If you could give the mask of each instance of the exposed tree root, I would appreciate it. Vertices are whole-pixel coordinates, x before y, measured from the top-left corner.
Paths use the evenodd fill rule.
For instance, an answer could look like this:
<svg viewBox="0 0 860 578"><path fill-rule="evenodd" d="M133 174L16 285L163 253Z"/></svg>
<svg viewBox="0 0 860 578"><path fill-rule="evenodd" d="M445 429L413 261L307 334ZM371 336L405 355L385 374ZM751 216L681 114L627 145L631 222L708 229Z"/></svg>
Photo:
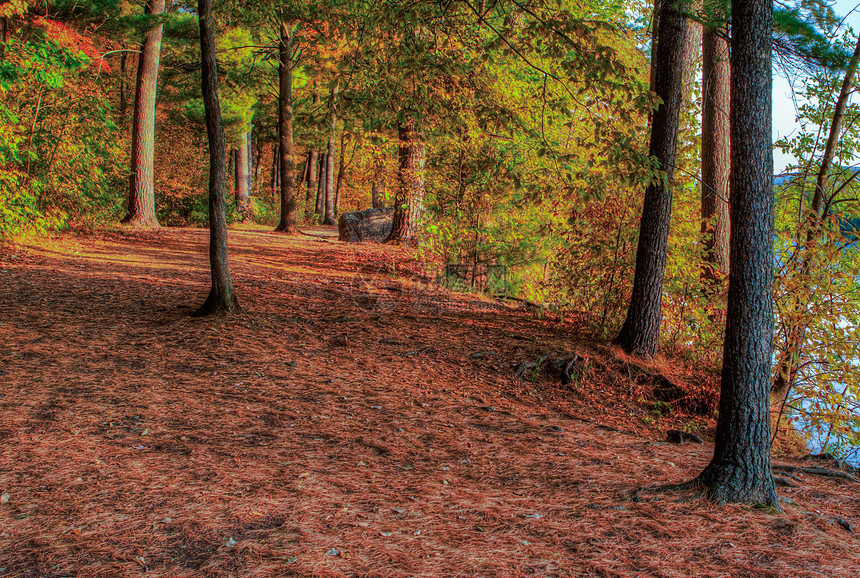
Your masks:
<svg viewBox="0 0 860 578"><path fill-rule="evenodd" d="M831 470L826 468L812 467L804 467L784 465L772 465L772 471L795 473L800 472L814 475L844 479L856 483L860 483L860 480L856 477L848 473L835 470Z"/></svg>

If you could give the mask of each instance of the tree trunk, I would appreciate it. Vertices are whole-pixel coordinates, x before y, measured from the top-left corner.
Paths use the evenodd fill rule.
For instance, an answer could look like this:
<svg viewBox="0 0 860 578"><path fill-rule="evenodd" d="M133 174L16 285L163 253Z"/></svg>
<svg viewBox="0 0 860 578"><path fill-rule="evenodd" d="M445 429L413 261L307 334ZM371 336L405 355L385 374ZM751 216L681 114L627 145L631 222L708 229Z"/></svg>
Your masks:
<svg viewBox="0 0 860 578"><path fill-rule="evenodd" d="M341 134L340 145L340 154L338 171L336 181L334 199L334 214L335 220L340 213L340 206L342 186L346 168L345 155L347 134L344 128Z"/></svg>
<svg viewBox="0 0 860 578"><path fill-rule="evenodd" d="M252 164L252 186L251 188L253 196L258 197L260 196L260 188L261 184L260 174L264 149L264 144L261 142L259 137L255 137L257 142L255 159ZM254 141L252 138L252 146Z"/></svg>
<svg viewBox="0 0 860 578"><path fill-rule="evenodd" d="M835 154L842 128L842 123L848 100L854 89L853 84L853 78L857 70L860 57L860 38L859 36L854 52L849 62L838 99L835 106L833 118L819 171L817 175L815 189L811 205L812 215L815 220L813 224L816 229L821 220L826 217L829 206L826 197L826 180Z"/></svg>
<svg viewBox="0 0 860 578"><path fill-rule="evenodd" d="M683 97L682 82L684 38L686 22L677 5L665 1L661 6L657 44L658 64L655 77L655 92L662 99L662 103L654 114L649 152L657 161L666 178L657 177L646 189L637 250L633 291L626 319L615 341L627 353L646 358L654 355L657 351L662 309L662 295L672 204L672 180L674 175L680 110Z"/></svg>
<svg viewBox="0 0 860 578"><path fill-rule="evenodd" d="M316 214L322 221L325 211L325 204L327 193L326 187L327 185L327 179L326 175L327 171L327 162L328 156L324 153L319 156L318 180L316 206Z"/></svg>
<svg viewBox="0 0 860 578"><path fill-rule="evenodd" d="M688 111L693 103L693 91L697 69L697 59L701 52L703 36L703 27L701 23L689 18L685 18L687 25L684 34L682 63L682 88L684 92L684 97L681 107L682 113ZM701 0L693 0L683 8L688 12L693 5L701 6ZM693 13L701 11L693 8ZM686 128L689 123L684 123Z"/></svg>
<svg viewBox="0 0 860 578"><path fill-rule="evenodd" d="M280 221L275 231L293 234L298 232L297 225L297 213L295 191L295 152L293 138L293 105L292 84L293 80L292 59L292 32L286 23L282 22L280 26L279 51L279 97L278 101L279 115L278 130L281 155L279 160L281 176L280 198L281 202Z"/></svg>
<svg viewBox="0 0 860 578"><path fill-rule="evenodd" d="M374 150L373 159L373 179L371 193L372 208L384 208L384 164L381 151Z"/></svg>
<svg viewBox="0 0 860 578"><path fill-rule="evenodd" d="M131 164L128 211L122 222L140 228L158 228L159 224L155 213L154 186L154 154L156 93L163 28L163 24L159 23L149 31L141 45L136 86L132 133ZM145 14L156 15L164 13L166 0L148 0L145 9Z"/></svg>
<svg viewBox="0 0 860 578"><path fill-rule="evenodd" d="M323 225L336 225L337 223L334 214L334 198L335 194L334 185L334 165L335 147L336 147L334 135L336 117L332 116L332 125L328 143L328 148L326 158L326 193L325 200Z"/></svg>
<svg viewBox="0 0 860 578"><path fill-rule="evenodd" d="M727 41L712 27L706 27L703 36L702 113L702 132L701 229L705 245L705 262L702 275L707 284L711 285L730 270L729 251L729 181L730 171L729 118L730 104L729 97L730 75L729 50Z"/></svg>
<svg viewBox="0 0 860 578"><path fill-rule="evenodd" d="M304 204L306 209L308 203L310 199L310 193L307 187L308 176L309 166L308 159L310 152L306 153L302 162L302 167L301 176L298 182L297 192L297 198L301 198L300 190L298 187L305 187L305 194L306 198Z"/></svg>
<svg viewBox="0 0 860 578"><path fill-rule="evenodd" d="M210 237L209 254L211 273L211 290L203 305L195 312L195 316L204 316L220 312L230 313L239 311L239 304L233 287L229 264L227 240L225 191L226 181L225 150L226 146L219 102L215 39L211 12L213 0L198 0L198 10L201 48L202 86L209 151L210 170L209 183L209 215Z"/></svg>
<svg viewBox="0 0 860 578"><path fill-rule="evenodd" d="M318 176L319 170L318 153L312 149L308 154L307 188L306 193L306 218L311 221L316 211L316 206L318 195Z"/></svg>
<svg viewBox="0 0 860 578"><path fill-rule="evenodd" d="M237 210L240 216L241 221L244 222L250 215L250 195L251 175L249 141L250 132L247 132L242 135L242 140L237 150L236 161L236 196Z"/></svg>
<svg viewBox="0 0 860 578"><path fill-rule="evenodd" d="M772 39L772 3L768 0L736 0L732 5L731 140L731 266L719 412L713 459L697 479L708 488L708 497L718 502L756 503L779 508L771 469L769 395L773 340L773 256L774 212L772 142L772 76L771 61Z"/></svg>
<svg viewBox="0 0 860 578"><path fill-rule="evenodd" d="M127 86L128 52L122 51L120 58L119 99L119 113L121 126L124 128L125 124L127 109Z"/></svg>
<svg viewBox="0 0 860 578"><path fill-rule="evenodd" d="M416 129L414 119L410 119L407 124L398 126L398 159L399 163L398 172L398 186L395 196L395 209L391 232L386 242L391 243L409 242L415 237L423 214L425 151L422 133Z"/></svg>
<svg viewBox="0 0 860 578"><path fill-rule="evenodd" d="M272 148L271 184L271 194L274 204L274 201L277 196L278 192L279 154L279 148L277 144L274 144Z"/></svg>

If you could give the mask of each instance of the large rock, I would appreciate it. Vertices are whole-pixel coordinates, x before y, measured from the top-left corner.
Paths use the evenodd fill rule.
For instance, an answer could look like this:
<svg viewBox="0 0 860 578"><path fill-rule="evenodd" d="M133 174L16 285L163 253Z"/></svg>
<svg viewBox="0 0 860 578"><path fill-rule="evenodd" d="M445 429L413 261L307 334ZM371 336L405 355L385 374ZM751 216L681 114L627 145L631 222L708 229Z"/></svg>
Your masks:
<svg viewBox="0 0 860 578"><path fill-rule="evenodd" d="M355 212L345 213L340 216L338 224L339 240L347 242L382 242L386 240L391 231L392 227L394 208L377 208Z"/></svg>

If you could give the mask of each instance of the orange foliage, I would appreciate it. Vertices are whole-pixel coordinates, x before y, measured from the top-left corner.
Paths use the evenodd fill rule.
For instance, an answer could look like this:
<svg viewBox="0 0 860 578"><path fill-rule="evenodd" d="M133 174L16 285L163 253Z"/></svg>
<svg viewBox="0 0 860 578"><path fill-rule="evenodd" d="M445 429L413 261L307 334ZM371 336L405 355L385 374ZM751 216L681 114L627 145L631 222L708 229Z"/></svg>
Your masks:
<svg viewBox="0 0 860 578"><path fill-rule="evenodd" d="M97 66L100 72L111 73L111 68L107 62L93 44L91 39L79 33L62 23L39 16L33 19L33 24L45 30L47 36L58 43L59 45L74 51L80 51L87 55L95 66Z"/></svg>

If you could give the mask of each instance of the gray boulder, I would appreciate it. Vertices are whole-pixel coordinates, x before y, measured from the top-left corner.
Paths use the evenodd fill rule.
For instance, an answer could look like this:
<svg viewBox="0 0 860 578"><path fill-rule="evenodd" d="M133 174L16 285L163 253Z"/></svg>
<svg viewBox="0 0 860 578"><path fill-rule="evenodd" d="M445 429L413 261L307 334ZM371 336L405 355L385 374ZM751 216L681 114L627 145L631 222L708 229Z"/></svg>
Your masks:
<svg viewBox="0 0 860 578"><path fill-rule="evenodd" d="M339 240L347 242L384 242L390 233L392 227L394 208L377 208L355 212L345 213L340 216L338 223Z"/></svg>

